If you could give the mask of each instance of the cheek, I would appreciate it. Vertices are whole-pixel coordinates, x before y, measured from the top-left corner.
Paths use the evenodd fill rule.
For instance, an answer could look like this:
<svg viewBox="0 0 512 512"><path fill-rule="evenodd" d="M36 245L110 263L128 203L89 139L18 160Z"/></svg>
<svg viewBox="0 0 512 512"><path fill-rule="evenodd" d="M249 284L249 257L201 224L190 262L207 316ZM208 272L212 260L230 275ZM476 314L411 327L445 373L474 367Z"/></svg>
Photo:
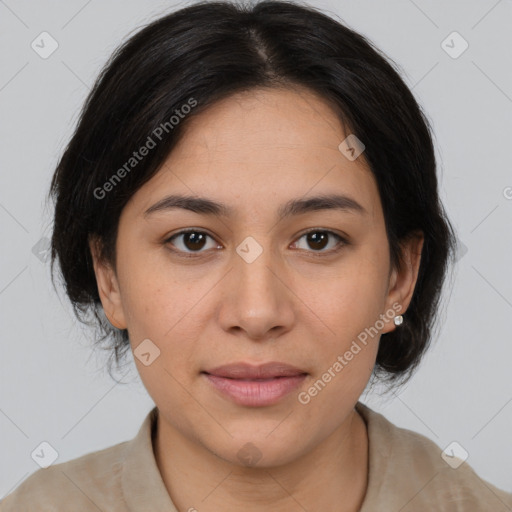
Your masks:
<svg viewBox="0 0 512 512"><path fill-rule="evenodd" d="M147 338L153 337L157 340L163 340L166 334L172 327L186 312L186 302L187 293L182 284L175 283L172 267L166 265L164 260L154 258L155 252L148 251L144 252L133 243L125 242L125 246L119 250L123 256L118 263L118 271L121 288L121 300L127 323L129 332L133 342Z"/></svg>
<svg viewBox="0 0 512 512"><path fill-rule="evenodd" d="M323 280L322 285L309 292L307 301L313 311L329 326L336 336L353 336L366 327L373 325L383 311L385 304L387 280L387 270L385 265L371 257L366 258L359 253L341 265L329 279Z"/></svg>
<svg viewBox="0 0 512 512"><path fill-rule="evenodd" d="M190 380L190 373L195 371L197 363L196 341L200 336L198 329L200 322L195 321L199 308L193 308L193 301L183 289L177 291L171 286L167 286L160 280L154 280L146 272L143 279L136 288L137 280L133 275L133 291L125 301L125 306L129 313L128 324L131 346L139 375L147 391L157 404L169 403L181 407L189 397L180 384ZM137 347L144 342L149 348L149 352L156 355L147 367L137 355L143 351Z"/></svg>
<svg viewBox="0 0 512 512"><path fill-rule="evenodd" d="M317 378L329 383L322 392L323 398L318 401L319 408L335 402L340 406L358 396L364 389L371 375L377 354L380 337L380 330L383 326L379 319L385 308L385 295L387 283L387 269L385 256L359 254L339 268L337 275L324 282L323 293L319 290L313 295L311 308L322 321L322 325L329 328L322 329L326 334L322 341L322 356L319 362Z"/></svg>
<svg viewBox="0 0 512 512"><path fill-rule="evenodd" d="M208 288L176 280L174 275L161 263L150 265L146 263L139 263L132 258L119 270L120 276L122 271L122 302L132 347L141 377L149 382L167 382L168 386L176 384L166 371L180 379L193 366L195 341L200 338L200 332L203 324L201 320L204 314L201 300ZM157 347L156 352L160 354L153 364L148 368L137 359L137 346L148 338Z"/></svg>

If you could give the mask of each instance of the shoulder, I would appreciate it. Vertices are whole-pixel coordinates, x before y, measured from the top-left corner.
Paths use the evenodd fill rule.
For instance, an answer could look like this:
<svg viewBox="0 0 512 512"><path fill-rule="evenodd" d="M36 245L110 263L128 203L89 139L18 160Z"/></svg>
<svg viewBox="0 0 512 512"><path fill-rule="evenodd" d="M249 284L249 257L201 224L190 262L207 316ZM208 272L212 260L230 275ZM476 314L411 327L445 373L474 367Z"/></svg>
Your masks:
<svg viewBox="0 0 512 512"><path fill-rule="evenodd" d="M457 458L458 451L457 446L441 448L434 442L422 435L399 427L395 427L396 444L394 449L399 467L403 467L402 477L415 492L404 511L415 510L421 506L435 507L439 511L457 510L472 511L512 512L512 494L507 493L481 478L468 463L462 453Z"/></svg>
<svg viewBox="0 0 512 512"><path fill-rule="evenodd" d="M68 510L72 504L74 509L85 512L103 510L118 510L122 497L120 478L126 448L129 442L125 441L116 445L84 455L75 459L37 470L26 479L10 494L0 502L0 512L11 512L23 510L32 510L35 503L39 512L53 512Z"/></svg>
<svg viewBox="0 0 512 512"><path fill-rule="evenodd" d="M389 421L382 415L361 404L357 409L362 415L368 425L370 470L369 487L370 499L388 504L391 508L396 507L403 512L423 510L450 511L473 511L512 512L512 495L496 487L478 476L462 455L458 457L459 451L457 447L445 449L445 453L437 444L423 435L395 425Z"/></svg>

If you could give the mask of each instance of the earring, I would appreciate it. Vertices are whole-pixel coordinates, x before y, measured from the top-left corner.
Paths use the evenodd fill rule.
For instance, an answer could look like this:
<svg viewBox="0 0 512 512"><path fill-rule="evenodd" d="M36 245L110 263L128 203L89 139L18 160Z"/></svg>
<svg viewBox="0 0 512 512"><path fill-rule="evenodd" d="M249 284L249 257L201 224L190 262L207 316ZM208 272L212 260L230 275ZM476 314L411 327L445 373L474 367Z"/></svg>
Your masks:
<svg viewBox="0 0 512 512"><path fill-rule="evenodd" d="M398 315L394 317L394 322L397 327L403 323L403 317L402 315Z"/></svg>

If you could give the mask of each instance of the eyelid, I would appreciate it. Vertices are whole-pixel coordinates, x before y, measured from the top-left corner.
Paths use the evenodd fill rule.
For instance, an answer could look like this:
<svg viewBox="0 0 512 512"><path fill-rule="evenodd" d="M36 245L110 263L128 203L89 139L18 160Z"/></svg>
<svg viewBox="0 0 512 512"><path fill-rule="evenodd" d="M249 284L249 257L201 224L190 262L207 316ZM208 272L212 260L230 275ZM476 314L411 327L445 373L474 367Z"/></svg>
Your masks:
<svg viewBox="0 0 512 512"><path fill-rule="evenodd" d="M333 254L339 251L344 246L350 244L348 236L339 234L331 229L318 227L313 227L297 235L293 243L295 243L306 235L312 232L323 232L336 237L339 241L335 248L325 251L316 251L303 249L299 249L300 251L304 251L316 257L325 257ZM171 240L183 234L192 232L206 235L218 243L213 235L202 228L185 228L165 238L163 243L167 244L171 242ZM184 257L198 257L207 252L205 251L188 252L177 249L170 249L172 252Z"/></svg>

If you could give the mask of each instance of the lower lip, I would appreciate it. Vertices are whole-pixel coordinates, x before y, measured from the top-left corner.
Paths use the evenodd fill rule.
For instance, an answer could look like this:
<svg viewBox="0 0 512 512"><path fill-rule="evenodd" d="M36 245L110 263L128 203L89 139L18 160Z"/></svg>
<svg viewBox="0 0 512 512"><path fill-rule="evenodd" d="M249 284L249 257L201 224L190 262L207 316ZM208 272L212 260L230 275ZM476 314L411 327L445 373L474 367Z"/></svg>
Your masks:
<svg viewBox="0 0 512 512"><path fill-rule="evenodd" d="M245 380L225 378L204 373L209 382L218 390L228 397L234 402L240 405L255 407L272 405L301 385L305 379L307 375L303 374L289 377L279 377L263 380Z"/></svg>

